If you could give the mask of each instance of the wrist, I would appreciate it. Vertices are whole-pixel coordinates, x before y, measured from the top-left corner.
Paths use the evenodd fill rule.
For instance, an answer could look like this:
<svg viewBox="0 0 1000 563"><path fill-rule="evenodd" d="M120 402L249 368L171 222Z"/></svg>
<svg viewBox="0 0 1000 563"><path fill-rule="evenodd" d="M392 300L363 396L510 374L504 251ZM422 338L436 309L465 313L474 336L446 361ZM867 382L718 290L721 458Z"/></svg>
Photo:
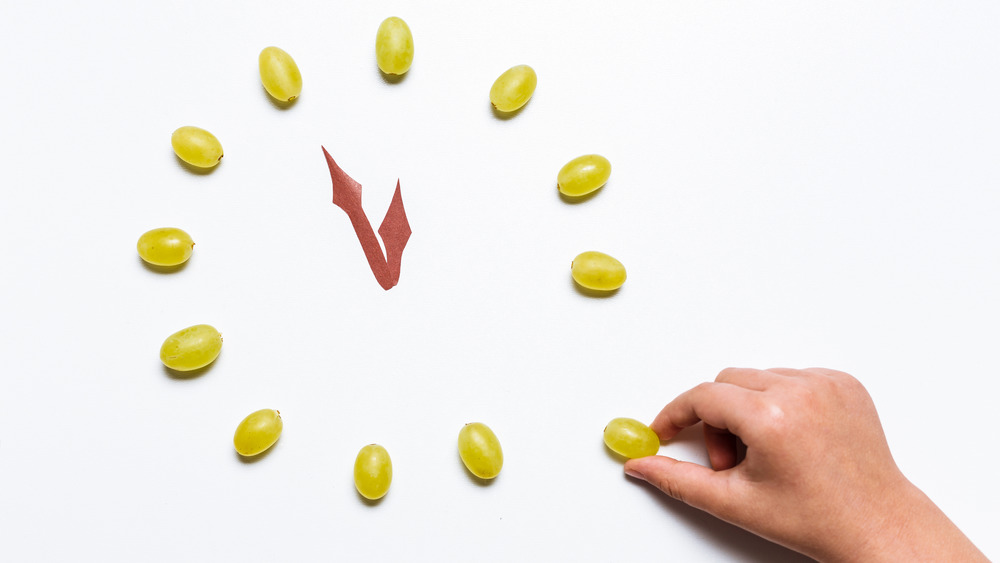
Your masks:
<svg viewBox="0 0 1000 563"><path fill-rule="evenodd" d="M852 546L846 546L828 561L894 562L901 561L988 561L985 557L933 502L917 487L900 474L900 482L891 488L884 489L879 499L872 499L878 507L865 512L861 523L860 541Z"/></svg>

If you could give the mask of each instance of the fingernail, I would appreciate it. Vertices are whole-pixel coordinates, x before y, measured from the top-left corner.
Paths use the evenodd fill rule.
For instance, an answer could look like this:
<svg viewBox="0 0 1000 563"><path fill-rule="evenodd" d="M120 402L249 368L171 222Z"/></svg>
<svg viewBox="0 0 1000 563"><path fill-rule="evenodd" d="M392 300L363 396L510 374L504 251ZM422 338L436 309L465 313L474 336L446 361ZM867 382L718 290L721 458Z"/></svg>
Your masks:
<svg viewBox="0 0 1000 563"><path fill-rule="evenodd" d="M643 474L633 468L626 466L625 469L625 473L627 476L642 480L646 480Z"/></svg>

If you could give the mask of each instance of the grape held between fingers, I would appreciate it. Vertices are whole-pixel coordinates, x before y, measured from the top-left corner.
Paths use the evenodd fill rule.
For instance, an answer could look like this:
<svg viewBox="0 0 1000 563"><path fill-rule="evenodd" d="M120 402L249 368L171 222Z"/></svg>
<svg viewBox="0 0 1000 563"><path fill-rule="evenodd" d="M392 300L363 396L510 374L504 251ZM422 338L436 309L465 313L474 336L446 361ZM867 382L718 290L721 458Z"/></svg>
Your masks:
<svg viewBox="0 0 1000 563"><path fill-rule="evenodd" d="M629 418L616 418L609 422L604 431L604 443L614 452L629 459L644 457L656 454L659 450L660 441L656 433L640 421Z"/></svg>

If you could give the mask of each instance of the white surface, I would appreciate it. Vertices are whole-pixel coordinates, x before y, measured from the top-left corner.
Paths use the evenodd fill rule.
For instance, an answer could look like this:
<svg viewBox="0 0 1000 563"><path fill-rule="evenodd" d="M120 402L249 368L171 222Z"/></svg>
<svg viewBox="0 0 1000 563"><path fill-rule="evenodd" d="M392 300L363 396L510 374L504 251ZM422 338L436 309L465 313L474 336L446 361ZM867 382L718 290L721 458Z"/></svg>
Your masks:
<svg viewBox="0 0 1000 563"><path fill-rule="evenodd" d="M697 2L679 2L447 2L5 3L0 23L3 58L0 234L4 239L0 307L0 543L4 561L239 561L397 560L455 561L798 560L797 556L628 481L601 444L601 428L616 415L650 420L668 399L728 366L831 366L857 375L873 394L899 465L993 558L999 557L995 429L1000 271L1000 139L1000 7L994 2ZM333 205L321 143L363 187L368 217L381 221L398 177L413 232L397 287L385 293L374 281L346 215ZM216 325L226 337L222 356L208 372L191 380L173 379L160 366L156 351L167 334L200 321ZM454 446L459 427L472 419L488 423L502 440L507 462L497 482L483 488L467 478ZM138 235L160 225L184 227L198 243L188 267L169 276L144 269L134 251ZM411 73L397 85L384 82L375 65L373 43L377 24L388 15L403 16L414 32L417 53ZM589 248L606 251L627 265L630 280L616 296L600 300L577 293L568 275L571 258ZM276 109L258 83L256 54L272 43L290 52L304 73L304 95L290 110ZM592 151L607 156L615 166L609 185L585 203L567 204L555 192L555 173L568 159ZM275 449L256 463L238 461L230 437L241 417L264 406L282 410L286 431ZM370 441L386 445L395 463L393 489L375 508L360 501L350 480L354 454ZM221 139L227 157L211 175L194 175L178 165L168 143L171 131L186 123L206 127ZM513 120L496 119L486 97L496 75L520 62L533 65L540 79L533 101ZM695 433L662 451L685 459L704 459Z"/></svg>

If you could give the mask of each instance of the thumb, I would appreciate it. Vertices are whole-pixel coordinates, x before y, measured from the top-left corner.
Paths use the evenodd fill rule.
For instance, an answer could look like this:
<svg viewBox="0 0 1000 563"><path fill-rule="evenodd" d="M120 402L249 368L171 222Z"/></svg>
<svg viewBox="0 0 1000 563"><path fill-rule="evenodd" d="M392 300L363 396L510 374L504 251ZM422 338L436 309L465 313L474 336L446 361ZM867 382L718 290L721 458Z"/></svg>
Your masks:
<svg viewBox="0 0 1000 563"><path fill-rule="evenodd" d="M650 456L630 460L625 463L625 473L630 476L648 482L673 498L726 520L732 515L733 503L738 497L732 489L732 481L725 476L730 470L718 472L704 466L663 456Z"/></svg>

